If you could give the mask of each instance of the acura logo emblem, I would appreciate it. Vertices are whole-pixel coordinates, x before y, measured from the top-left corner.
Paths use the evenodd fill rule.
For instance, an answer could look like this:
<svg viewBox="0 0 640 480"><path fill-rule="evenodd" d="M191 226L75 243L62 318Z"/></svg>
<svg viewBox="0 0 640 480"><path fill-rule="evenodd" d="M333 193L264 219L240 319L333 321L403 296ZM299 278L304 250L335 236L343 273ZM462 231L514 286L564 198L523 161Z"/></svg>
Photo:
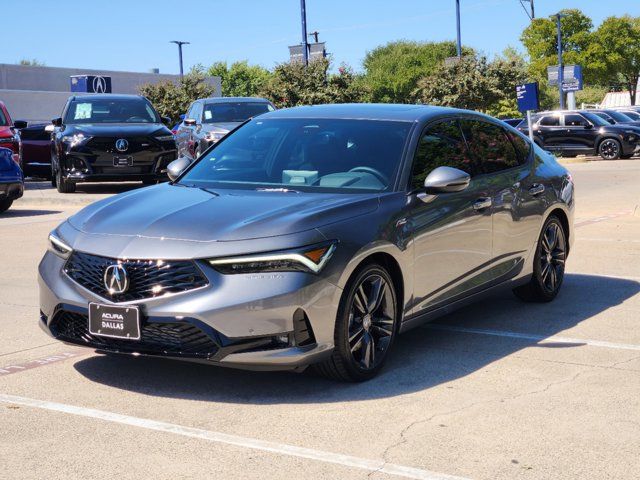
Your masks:
<svg viewBox="0 0 640 480"><path fill-rule="evenodd" d="M124 152L128 150L129 145L127 140L125 139L118 139L115 144L116 149L121 152Z"/></svg>
<svg viewBox="0 0 640 480"><path fill-rule="evenodd" d="M104 275L104 284L107 290L110 295L121 294L127 291L129 286L129 278L126 269L121 264L109 265L105 270Z"/></svg>
<svg viewBox="0 0 640 480"><path fill-rule="evenodd" d="M96 93L105 93L106 91L106 81L104 77L100 76L97 76L93 78L93 92Z"/></svg>

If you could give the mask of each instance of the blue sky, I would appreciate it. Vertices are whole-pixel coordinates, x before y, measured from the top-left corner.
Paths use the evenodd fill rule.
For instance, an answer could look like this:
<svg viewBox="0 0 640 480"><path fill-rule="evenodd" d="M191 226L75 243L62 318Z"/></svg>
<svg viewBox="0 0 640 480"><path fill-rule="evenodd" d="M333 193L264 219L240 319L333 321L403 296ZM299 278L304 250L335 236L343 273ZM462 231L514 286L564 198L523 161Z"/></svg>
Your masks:
<svg viewBox="0 0 640 480"><path fill-rule="evenodd" d="M288 59L287 46L301 42L299 0L126 0L83 1L6 0L11 6L3 5L3 11L9 20L2 23L5 46L0 54L0 63L14 63L23 58L35 58L52 66L141 71L156 67L163 73L178 73L177 48L170 40L184 40L192 42L184 49L185 67L200 63L208 65L217 60L245 60L268 67ZM455 0L307 0L308 29L319 31L336 63L346 62L359 69L366 52L389 41L400 39L435 41L455 38ZM462 0L462 42L492 56L510 45L520 48L519 35L529 21L517 0ZM580 8L598 24L607 16L629 14L640 17L640 0L535 0L536 16L547 16L562 8Z"/></svg>

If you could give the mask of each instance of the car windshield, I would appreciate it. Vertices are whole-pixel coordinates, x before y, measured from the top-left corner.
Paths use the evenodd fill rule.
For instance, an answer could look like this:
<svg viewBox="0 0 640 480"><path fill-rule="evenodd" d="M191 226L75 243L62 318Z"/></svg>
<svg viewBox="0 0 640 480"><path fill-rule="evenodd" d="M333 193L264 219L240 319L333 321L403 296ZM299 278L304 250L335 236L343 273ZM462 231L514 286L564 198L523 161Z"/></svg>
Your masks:
<svg viewBox="0 0 640 480"><path fill-rule="evenodd" d="M205 104L202 123L215 123L238 122L242 122L252 117L275 110L270 104L263 102L236 102L232 103L213 103Z"/></svg>
<svg viewBox="0 0 640 480"><path fill-rule="evenodd" d="M627 123L631 121L632 121L632 119L623 113L611 110L606 110L606 114L613 118L616 122L623 123Z"/></svg>
<svg viewBox="0 0 640 480"><path fill-rule="evenodd" d="M266 189L280 191L328 191L343 192L366 191L383 191L391 188L399 167L404 147L412 124L408 122L341 119L258 119L250 122L224 139L205 155L180 180L179 184L202 187Z"/></svg>
<svg viewBox="0 0 640 480"><path fill-rule="evenodd" d="M610 126L609 122L608 122L597 115L593 113L589 112L582 112L582 115L586 118L592 123L597 126Z"/></svg>
<svg viewBox="0 0 640 480"><path fill-rule="evenodd" d="M637 121L635 120L640 120L640 114L636 113L638 112L628 111L624 111L623 114L628 117L632 120Z"/></svg>
<svg viewBox="0 0 640 480"><path fill-rule="evenodd" d="M64 121L65 124L113 123L160 123L158 116L147 100L141 98L97 99L93 99L89 97L81 97L70 102Z"/></svg>

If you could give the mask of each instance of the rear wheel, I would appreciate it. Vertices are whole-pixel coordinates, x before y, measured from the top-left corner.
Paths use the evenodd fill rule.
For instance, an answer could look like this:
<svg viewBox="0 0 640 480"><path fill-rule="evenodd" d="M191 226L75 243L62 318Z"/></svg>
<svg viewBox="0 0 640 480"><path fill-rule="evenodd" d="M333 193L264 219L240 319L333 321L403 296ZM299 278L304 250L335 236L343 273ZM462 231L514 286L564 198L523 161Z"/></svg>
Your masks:
<svg viewBox="0 0 640 480"><path fill-rule="evenodd" d="M535 302L550 302L557 296L563 282L567 252L567 237L561 222L556 216L550 216L545 223L540 236L534 257L533 274L530 282L514 290L514 294L524 301Z"/></svg>
<svg viewBox="0 0 640 480"><path fill-rule="evenodd" d="M615 160L620 158L622 151L621 145L619 141L615 139L611 138L607 138L601 141L599 146L598 151L601 157L606 160Z"/></svg>
<svg viewBox="0 0 640 480"><path fill-rule="evenodd" d="M5 198L7 199L0 200L0 213L2 213L9 209L11 206L13 202L13 200L11 199Z"/></svg>
<svg viewBox="0 0 640 480"><path fill-rule="evenodd" d="M387 271L380 265L372 264L363 268L349 284L342 297L337 317L334 336L335 346L332 356L327 360L315 366L316 371L324 376L342 381L359 382L371 379L381 370L395 339L398 323L398 306L393 282Z"/></svg>

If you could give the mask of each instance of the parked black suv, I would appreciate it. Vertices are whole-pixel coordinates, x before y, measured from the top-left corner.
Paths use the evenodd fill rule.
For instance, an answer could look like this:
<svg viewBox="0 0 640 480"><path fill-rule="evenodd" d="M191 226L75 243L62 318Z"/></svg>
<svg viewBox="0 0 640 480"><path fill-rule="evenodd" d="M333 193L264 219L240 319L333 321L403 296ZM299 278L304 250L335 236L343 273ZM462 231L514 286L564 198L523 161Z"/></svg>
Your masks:
<svg viewBox="0 0 640 480"><path fill-rule="evenodd" d="M550 151L561 152L563 156L571 157L581 154L590 155L599 154L603 159L612 160L620 158L629 158L640 149L640 128L621 124L612 125L599 116L587 111L564 111L560 112L542 112L533 116L533 127L534 141L543 148ZM517 128L528 134L527 122L523 121Z"/></svg>
<svg viewBox="0 0 640 480"><path fill-rule="evenodd" d="M177 156L176 142L170 130L163 124L171 120L161 118L148 100L142 96L130 95L102 94L70 97L63 111L62 117L53 120L54 130L52 137L51 162L52 183L62 194L75 191L76 183L88 181L142 181L146 183L154 183L159 180L167 179L166 168Z"/></svg>

